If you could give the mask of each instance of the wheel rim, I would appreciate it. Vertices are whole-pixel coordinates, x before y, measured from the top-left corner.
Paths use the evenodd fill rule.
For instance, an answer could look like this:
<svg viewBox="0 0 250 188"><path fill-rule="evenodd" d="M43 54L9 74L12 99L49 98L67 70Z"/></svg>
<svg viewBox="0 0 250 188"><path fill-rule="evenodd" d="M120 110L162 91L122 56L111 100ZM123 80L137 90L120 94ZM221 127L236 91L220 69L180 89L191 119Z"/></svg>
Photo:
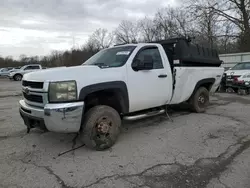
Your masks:
<svg viewBox="0 0 250 188"><path fill-rule="evenodd" d="M97 148L103 149L108 148L109 145L112 144L113 129L114 125L113 121L109 118L105 116L98 118L97 121L96 121L92 131L92 138L95 143Z"/></svg>
<svg viewBox="0 0 250 188"><path fill-rule="evenodd" d="M198 98L198 105L202 108L206 107L208 100L207 96L203 94L201 94Z"/></svg>
<svg viewBox="0 0 250 188"><path fill-rule="evenodd" d="M16 78L16 80L20 81L21 80L21 76L17 75Z"/></svg>

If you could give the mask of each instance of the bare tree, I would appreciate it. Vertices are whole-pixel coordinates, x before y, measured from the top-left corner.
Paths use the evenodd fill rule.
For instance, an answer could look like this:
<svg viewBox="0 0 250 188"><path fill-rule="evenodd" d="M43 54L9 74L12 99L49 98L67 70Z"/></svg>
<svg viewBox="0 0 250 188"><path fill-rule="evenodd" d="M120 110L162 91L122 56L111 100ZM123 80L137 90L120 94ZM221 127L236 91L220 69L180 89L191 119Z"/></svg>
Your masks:
<svg viewBox="0 0 250 188"><path fill-rule="evenodd" d="M227 19L221 26L218 32L217 39L218 45L218 49L220 53L234 53L239 52L238 44L237 41L239 38L239 37L235 31L235 25L229 21Z"/></svg>
<svg viewBox="0 0 250 188"><path fill-rule="evenodd" d="M154 21L146 17L145 18L139 21L138 25L140 33L141 40L144 42L150 42L154 40L155 40L157 31Z"/></svg>
<svg viewBox="0 0 250 188"><path fill-rule="evenodd" d="M157 32L156 37L158 40L170 38L174 37L185 36L189 35L192 29L191 24L189 21L188 13L183 10L184 9L168 7L158 11L155 16L154 22L155 22Z"/></svg>
<svg viewBox="0 0 250 188"><path fill-rule="evenodd" d="M121 22L116 30L115 29L116 42L121 43L131 43L138 42L139 38L139 31L138 24L130 21L125 21L125 20Z"/></svg>
<svg viewBox="0 0 250 188"><path fill-rule="evenodd" d="M211 11L217 14L222 21L224 20L222 19L229 21L235 25L237 27L239 40L240 48L243 51L249 51L250 49L250 0L214 0L208 4L203 2L209 2L206 0L199 0L194 4L197 6L201 9L206 9Z"/></svg>
<svg viewBox="0 0 250 188"><path fill-rule="evenodd" d="M192 5L188 5L188 9L192 15L192 22L195 24L196 40L204 45L208 46L212 48L216 46L217 34L219 27L219 17L213 9L209 8L207 7L209 7L214 3L213 0L201 0L196 2L194 5L192 1L188 2Z"/></svg>
<svg viewBox="0 0 250 188"><path fill-rule="evenodd" d="M111 32L110 34L107 29L104 29L100 28L95 31L94 32L90 37L89 40L93 42L91 43L97 43L94 45L96 45L98 49L102 49L107 48L111 46L114 40L114 34Z"/></svg>

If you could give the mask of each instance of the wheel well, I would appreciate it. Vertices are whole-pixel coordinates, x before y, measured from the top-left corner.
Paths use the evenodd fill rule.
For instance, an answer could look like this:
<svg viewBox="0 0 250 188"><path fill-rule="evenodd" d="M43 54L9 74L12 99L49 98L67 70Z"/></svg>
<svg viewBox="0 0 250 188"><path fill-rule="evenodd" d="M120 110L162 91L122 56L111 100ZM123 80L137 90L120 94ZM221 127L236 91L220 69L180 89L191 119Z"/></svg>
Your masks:
<svg viewBox="0 0 250 188"><path fill-rule="evenodd" d="M193 91L193 92L188 101L190 101L190 100L194 95L196 92L200 87L204 87L209 91L210 91L213 84L214 84L215 80L214 78L207 78L209 79L205 79L201 80L198 82L197 83Z"/></svg>
<svg viewBox="0 0 250 188"><path fill-rule="evenodd" d="M12 77L15 77L17 75L24 76L22 74L18 73L17 73Z"/></svg>
<svg viewBox="0 0 250 188"><path fill-rule="evenodd" d="M213 82L209 82L207 83L201 84L197 89L201 87L205 87L209 92L213 84Z"/></svg>
<svg viewBox="0 0 250 188"><path fill-rule="evenodd" d="M125 106L125 102L122 94L120 90L118 89L104 89L106 90L102 90L91 93L86 96L84 100L85 104L85 113L91 108L98 105L106 105L111 107L115 109L119 114L126 112Z"/></svg>
<svg viewBox="0 0 250 188"><path fill-rule="evenodd" d="M194 89L194 93L201 87L205 87L209 92L212 86L215 82L215 78L208 78L206 79L205 79L198 81Z"/></svg>

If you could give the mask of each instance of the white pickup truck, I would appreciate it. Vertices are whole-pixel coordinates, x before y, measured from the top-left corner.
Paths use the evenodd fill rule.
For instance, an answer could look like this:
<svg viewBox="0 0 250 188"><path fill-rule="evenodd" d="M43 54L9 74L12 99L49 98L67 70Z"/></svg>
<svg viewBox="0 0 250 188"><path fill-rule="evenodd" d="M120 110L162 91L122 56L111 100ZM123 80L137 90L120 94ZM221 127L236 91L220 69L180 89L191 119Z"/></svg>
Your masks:
<svg viewBox="0 0 250 188"><path fill-rule="evenodd" d="M100 51L80 66L57 68L45 70L34 73L29 73L24 75L22 83L23 95L24 99L20 101L20 113L27 127L29 133L30 128L37 127L50 131L66 133L80 133L80 139L89 147L98 150L103 150L112 146L116 141L118 137L122 119L127 120L137 120L142 118L165 113L168 105L181 103L186 101L190 103L191 109L197 112L204 112L209 102L209 92L213 93L219 85L223 74L223 68L219 67L221 62L216 51L190 44L192 43L185 39L172 39L153 43L129 44L116 46Z"/></svg>
<svg viewBox="0 0 250 188"><path fill-rule="evenodd" d="M41 70L43 69L41 65L37 64L28 64L30 65L26 65L22 67L19 69L12 71L11 70L9 74L8 75L9 79L14 79L16 81L21 81L23 77L24 74L36 71Z"/></svg>

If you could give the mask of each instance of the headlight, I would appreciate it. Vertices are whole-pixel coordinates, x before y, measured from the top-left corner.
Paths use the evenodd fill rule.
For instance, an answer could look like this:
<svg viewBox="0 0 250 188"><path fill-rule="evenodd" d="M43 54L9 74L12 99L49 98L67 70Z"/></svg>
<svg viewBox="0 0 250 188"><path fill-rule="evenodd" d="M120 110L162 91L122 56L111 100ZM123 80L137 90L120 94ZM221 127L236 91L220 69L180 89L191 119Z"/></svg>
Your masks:
<svg viewBox="0 0 250 188"><path fill-rule="evenodd" d="M51 82L49 85L49 102L60 102L73 101L77 99L77 89L76 82L74 81L64 81L60 82Z"/></svg>
<svg viewBox="0 0 250 188"><path fill-rule="evenodd" d="M245 85L249 85L250 83L249 82L245 82Z"/></svg>

